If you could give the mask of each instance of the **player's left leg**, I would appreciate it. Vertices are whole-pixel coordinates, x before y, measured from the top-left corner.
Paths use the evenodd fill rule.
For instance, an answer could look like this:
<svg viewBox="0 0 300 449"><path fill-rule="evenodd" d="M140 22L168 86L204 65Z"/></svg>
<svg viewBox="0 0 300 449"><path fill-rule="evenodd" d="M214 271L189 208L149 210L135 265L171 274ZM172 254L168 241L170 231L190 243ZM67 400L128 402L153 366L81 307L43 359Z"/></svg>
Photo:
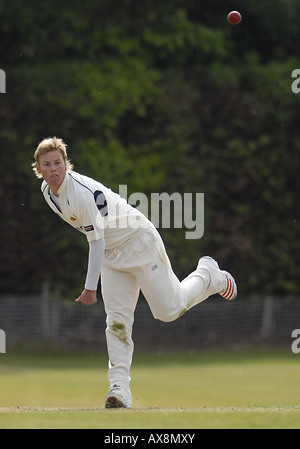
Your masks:
<svg viewBox="0 0 300 449"><path fill-rule="evenodd" d="M105 403L106 408L131 407L130 374L134 345L132 339L132 329L134 318L134 313L139 293L139 287L135 278L130 273L109 268L104 262L102 270L101 277L102 294L107 318L106 336L109 359L108 379L110 383L110 390Z"/></svg>

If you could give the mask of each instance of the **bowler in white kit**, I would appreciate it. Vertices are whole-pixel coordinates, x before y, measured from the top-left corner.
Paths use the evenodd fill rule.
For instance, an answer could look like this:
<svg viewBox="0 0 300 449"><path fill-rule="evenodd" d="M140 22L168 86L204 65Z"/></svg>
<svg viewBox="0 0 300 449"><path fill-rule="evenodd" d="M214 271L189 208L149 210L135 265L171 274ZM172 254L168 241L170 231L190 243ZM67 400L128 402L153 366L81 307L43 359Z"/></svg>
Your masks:
<svg viewBox="0 0 300 449"><path fill-rule="evenodd" d="M89 306L97 302L97 288L101 274L101 287L106 315L106 336L109 360L108 378L110 385L109 392L105 400L105 408L130 408L132 401L130 386L130 374L133 352L132 329L137 301L141 290L155 318L165 322L174 321L190 309L216 293L228 300L234 299L237 294L237 286L231 274L220 269L216 261L208 256L201 257L195 270L180 282L174 273L162 240L155 226L140 212L131 206L117 194L96 180L73 171L73 167L68 158L66 146L62 139L54 137L45 139L37 146L34 156L33 170L38 178L43 178L41 189L46 201L53 211L65 221L86 236L89 247L88 265L84 289L76 301Z"/></svg>

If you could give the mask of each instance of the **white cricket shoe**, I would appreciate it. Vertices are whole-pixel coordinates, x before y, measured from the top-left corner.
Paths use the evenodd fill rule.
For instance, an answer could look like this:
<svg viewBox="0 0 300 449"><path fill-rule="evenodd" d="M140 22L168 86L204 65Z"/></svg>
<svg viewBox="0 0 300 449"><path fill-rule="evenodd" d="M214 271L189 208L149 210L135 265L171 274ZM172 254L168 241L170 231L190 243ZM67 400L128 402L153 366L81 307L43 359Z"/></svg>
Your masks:
<svg viewBox="0 0 300 449"><path fill-rule="evenodd" d="M115 384L110 387L110 388L109 392L105 400L105 408L130 408L131 406L132 398L130 390L120 385Z"/></svg>
<svg viewBox="0 0 300 449"><path fill-rule="evenodd" d="M228 300L232 300L236 298L237 294L237 286L235 281L232 275L226 271L220 269L217 262L212 258L208 256L205 256L200 259L197 268L198 270L205 269L209 270L211 280L210 284L211 294L218 293L223 297Z"/></svg>

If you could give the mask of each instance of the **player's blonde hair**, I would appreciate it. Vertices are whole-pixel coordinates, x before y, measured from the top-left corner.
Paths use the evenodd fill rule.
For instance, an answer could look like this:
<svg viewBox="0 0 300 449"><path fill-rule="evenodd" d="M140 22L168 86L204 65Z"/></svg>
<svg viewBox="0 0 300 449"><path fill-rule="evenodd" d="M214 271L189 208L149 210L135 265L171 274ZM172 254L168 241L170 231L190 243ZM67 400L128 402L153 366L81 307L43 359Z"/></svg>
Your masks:
<svg viewBox="0 0 300 449"><path fill-rule="evenodd" d="M34 156L35 161L32 165L34 173L38 178L42 178L42 175L38 172L37 167L38 162L39 164L39 157L44 154L50 151L59 150L61 153L66 164L67 171L71 171L73 168L73 164L68 160L67 151L67 146L62 139L55 137L49 137L40 142L37 147L35 151Z"/></svg>

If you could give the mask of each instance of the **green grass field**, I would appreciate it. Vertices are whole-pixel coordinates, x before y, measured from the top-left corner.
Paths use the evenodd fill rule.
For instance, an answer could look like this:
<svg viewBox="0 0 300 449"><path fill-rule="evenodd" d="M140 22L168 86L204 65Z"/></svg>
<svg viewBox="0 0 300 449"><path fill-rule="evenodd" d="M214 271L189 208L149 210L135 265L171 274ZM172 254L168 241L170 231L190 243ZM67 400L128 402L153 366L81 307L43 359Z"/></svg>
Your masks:
<svg viewBox="0 0 300 449"><path fill-rule="evenodd" d="M17 428L121 429L209 429L300 428L300 357L287 350L260 350L216 351L186 354L142 355L135 356L132 372L133 409L129 410L105 410L103 406L108 387L106 357L93 353L71 353L67 352L33 353L26 351L0 354L0 429Z"/></svg>

